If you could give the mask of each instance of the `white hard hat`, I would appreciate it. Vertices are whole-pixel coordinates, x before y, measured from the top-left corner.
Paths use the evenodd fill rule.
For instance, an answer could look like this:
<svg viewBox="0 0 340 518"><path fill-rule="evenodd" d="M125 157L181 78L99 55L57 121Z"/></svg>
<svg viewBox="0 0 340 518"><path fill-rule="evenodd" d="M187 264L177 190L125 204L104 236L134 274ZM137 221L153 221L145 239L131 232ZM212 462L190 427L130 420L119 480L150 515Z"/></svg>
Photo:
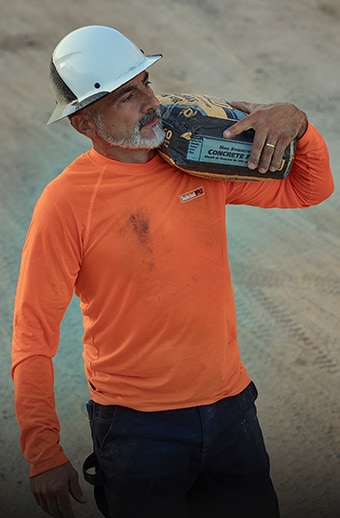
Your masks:
<svg viewBox="0 0 340 518"><path fill-rule="evenodd" d="M147 56L129 39L113 28L102 26L86 26L78 29L70 33L61 40L53 52L50 67L50 74L52 86L57 104L47 123L50 124L74 113L103 97L132 79L157 61L162 58L162 54Z"/></svg>

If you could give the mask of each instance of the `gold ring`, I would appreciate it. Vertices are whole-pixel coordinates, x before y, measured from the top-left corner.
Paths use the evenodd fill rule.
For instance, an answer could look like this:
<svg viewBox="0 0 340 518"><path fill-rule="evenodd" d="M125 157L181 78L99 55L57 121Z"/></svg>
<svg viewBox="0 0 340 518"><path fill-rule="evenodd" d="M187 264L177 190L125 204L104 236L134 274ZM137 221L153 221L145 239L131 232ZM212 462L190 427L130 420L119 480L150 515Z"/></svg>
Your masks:
<svg viewBox="0 0 340 518"><path fill-rule="evenodd" d="M268 143L264 144L269 147L273 148L277 147L275 145L270 143Z"/></svg>

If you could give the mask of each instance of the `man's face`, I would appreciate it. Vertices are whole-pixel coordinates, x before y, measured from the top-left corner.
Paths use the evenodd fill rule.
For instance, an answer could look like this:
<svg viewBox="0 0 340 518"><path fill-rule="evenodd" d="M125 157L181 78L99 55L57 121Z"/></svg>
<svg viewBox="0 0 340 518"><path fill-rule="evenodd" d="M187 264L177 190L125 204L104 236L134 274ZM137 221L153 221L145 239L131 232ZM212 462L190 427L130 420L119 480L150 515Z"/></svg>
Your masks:
<svg viewBox="0 0 340 518"><path fill-rule="evenodd" d="M147 72L143 72L119 88L96 103L91 111L96 124L97 135L109 146L127 149L154 149L160 146L164 139L164 131L161 125L160 116L159 103L150 86Z"/></svg>

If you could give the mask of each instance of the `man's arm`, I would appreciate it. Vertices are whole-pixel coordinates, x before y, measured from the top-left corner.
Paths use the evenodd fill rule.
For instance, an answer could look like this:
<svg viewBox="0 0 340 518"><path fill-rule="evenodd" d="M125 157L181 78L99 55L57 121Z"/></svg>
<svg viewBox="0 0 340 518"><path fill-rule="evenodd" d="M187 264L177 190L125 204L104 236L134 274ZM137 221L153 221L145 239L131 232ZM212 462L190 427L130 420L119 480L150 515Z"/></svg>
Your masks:
<svg viewBox="0 0 340 518"><path fill-rule="evenodd" d="M258 167L263 172L272 169L277 169L281 161L284 150L292 140L297 139L297 144L292 168L288 176L283 180L272 180L253 182L226 182L226 203L231 204L255 206L265 208L304 208L319 204L328 198L334 192L334 182L330 166L329 154L325 140L315 127L307 121L306 114L291 104L283 103L264 105L249 103L241 103L232 101L232 105L249 113L245 118L239 121L223 133L225 138L233 138L242 132L252 128L256 131L249 160L249 167L254 168Z"/></svg>
<svg viewBox="0 0 340 518"><path fill-rule="evenodd" d="M76 473L59 443L60 426L55 407L53 360L59 342L60 324L71 299L81 259L81 250L78 245L80 232L70 207L56 191L48 189L42 196L36 206L23 250L14 309L12 353L12 366L11 373L13 378L16 415L21 430L20 441L25 458L30 464L31 487L37 502L43 510L56 517L72 517L70 494L79 502L84 501Z"/></svg>

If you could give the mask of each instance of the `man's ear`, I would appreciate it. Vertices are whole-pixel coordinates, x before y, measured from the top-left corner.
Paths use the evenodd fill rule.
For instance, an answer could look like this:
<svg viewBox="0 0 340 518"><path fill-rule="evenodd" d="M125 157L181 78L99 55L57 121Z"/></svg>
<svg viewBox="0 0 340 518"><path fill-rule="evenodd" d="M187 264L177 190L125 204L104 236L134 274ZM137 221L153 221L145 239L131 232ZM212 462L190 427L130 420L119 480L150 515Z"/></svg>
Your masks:
<svg viewBox="0 0 340 518"><path fill-rule="evenodd" d="M72 114L69 118L71 124L74 129L88 138L92 138L96 133L96 125L92 117L88 114L79 112L79 113Z"/></svg>

